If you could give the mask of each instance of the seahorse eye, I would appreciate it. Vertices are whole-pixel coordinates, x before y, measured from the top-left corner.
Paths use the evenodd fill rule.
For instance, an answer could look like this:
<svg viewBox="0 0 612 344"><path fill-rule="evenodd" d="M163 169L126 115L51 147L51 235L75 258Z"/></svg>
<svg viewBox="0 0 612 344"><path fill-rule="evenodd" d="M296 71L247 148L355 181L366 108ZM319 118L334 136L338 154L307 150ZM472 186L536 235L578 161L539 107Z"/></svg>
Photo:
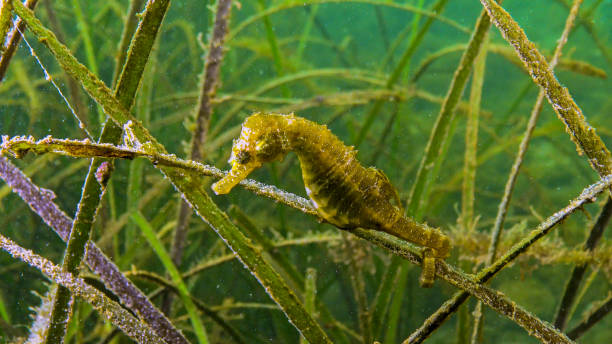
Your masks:
<svg viewBox="0 0 612 344"><path fill-rule="evenodd" d="M251 160L252 156L250 152L246 150L242 150L240 151L239 151L236 157L236 162L238 162L240 164L246 164Z"/></svg>
<svg viewBox="0 0 612 344"><path fill-rule="evenodd" d="M257 159L259 159L262 161L270 161L275 159L281 152L281 144L280 139L277 135L269 134L265 134L257 141L256 148Z"/></svg>

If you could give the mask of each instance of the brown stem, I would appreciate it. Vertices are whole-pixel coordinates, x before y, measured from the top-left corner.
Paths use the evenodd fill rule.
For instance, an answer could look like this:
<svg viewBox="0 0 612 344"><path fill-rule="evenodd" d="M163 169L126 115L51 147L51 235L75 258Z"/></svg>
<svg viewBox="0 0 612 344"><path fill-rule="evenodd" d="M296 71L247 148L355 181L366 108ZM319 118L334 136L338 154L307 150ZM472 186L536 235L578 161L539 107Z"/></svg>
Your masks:
<svg viewBox="0 0 612 344"><path fill-rule="evenodd" d="M225 39L228 33L229 19L231 8L231 0L219 0L217 4L215 20L209 45L209 50L206 58L202 80L200 99L196 117L196 128L193 134L189 159L197 161L201 160L203 156L202 152L202 148L207 136L211 117L213 109L213 102L218 84L220 68L223 56ZM175 265L179 266L182 259L184 243L187 233L189 219L192 213L191 207L183 200L181 200L178 215L177 223L174 233L173 242L171 252L171 257ZM165 294L162 308L166 314L171 309L172 294Z"/></svg>
<svg viewBox="0 0 612 344"><path fill-rule="evenodd" d="M494 225L491 232L492 233L487 255L486 265L492 264L495 259L497 252L499 241L517 178L525 157L529 144L543 105L545 93L542 88L539 93L536 101L532 109L530 118L509 176L505 187L503 196L498 208L498 210ZM583 0L575 0L568 16L566 20L564 29L558 42L550 62L550 66L551 70L555 68L558 63L561 56L562 50L566 43L573 26L581 4ZM472 343L475 343L482 326L483 314L480 303L478 303L474 318L474 329L472 337Z"/></svg>
<svg viewBox="0 0 612 344"><path fill-rule="evenodd" d="M572 307L576 297L578 289L580 285L589 264L580 264L573 267L571 275L566 284L564 293L554 321L554 325L561 330L565 329L569 314L569 312ZM592 227L584 246L584 251L592 252L603 235L604 231L608 224L612 215L612 198L608 198L598 217L597 221Z"/></svg>
<svg viewBox="0 0 612 344"><path fill-rule="evenodd" d="M87 112L87 108L83 99L83 94L77 82L64 71L64 76L68 86L71 99L73 103L75 113L79 120L86 127L88 127ZM57 37L60 42L65 42L63 30L59 21L56 16L53 8L53 4L49 1L42 2L43 3L49 22L50 27L52 28Z"/></svg>
<svg viewBox="0 0 612 344"><path fill-rule="evenodd" d="M16 51L21 39L21 34L25 29L26 25L24 21L20 18L14 22L13 29L9 33L8 43L3 47L2 51L2 55L0 57L0 83L4 79L10 62ZM39 0L25 0L24 6L32 10L34 10ZM4 42L0 42L1 45Z"/></svg>
<svg viewBox="0 0 612 344"><path fill-rule="evenodd" d="M577 339L585 333L589 329L599 321L605 317L612 309L612 294L610 294L599 308L595 309L584 321L577 325L574 329L570 330L567 334L569 338L573 339Z"/></svg>
<svg viewBox="0 0 612 344"><path fill-rule="evenodd" d="M120 298L122 304L134 311L142 319L161 337L170 342L187 344L188 342L181 333L172 324L133 283L126 278L115 264L110 260L103 253L94 243L89 241L85 261L90 267L104 282L107 287ZM4 157L0 157L0 176L11 188L17 194L29 205L32 210L42 218L44 222L56 232L64 241L68 240L73 221L53 202L54 195L52 191L37 187L25 174Z"/></svg>

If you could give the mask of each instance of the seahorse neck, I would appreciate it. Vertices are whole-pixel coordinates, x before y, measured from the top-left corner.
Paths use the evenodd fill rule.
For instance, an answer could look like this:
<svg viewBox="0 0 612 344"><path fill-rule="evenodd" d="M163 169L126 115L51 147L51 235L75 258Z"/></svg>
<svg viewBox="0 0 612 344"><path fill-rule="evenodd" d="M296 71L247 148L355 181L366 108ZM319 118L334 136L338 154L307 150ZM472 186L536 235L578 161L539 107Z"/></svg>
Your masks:
<svg viewBox="0 0 612 344"><path fill-rule="evenodd" d="M297 155L307 159L321 155L321 153L341 153L333 151L338 147L343 147L343 145L335 135L326 128L321 128L321 126L311 121L297 117L288 120L287 130L288 140L290 142L291 148Z"/></svg>

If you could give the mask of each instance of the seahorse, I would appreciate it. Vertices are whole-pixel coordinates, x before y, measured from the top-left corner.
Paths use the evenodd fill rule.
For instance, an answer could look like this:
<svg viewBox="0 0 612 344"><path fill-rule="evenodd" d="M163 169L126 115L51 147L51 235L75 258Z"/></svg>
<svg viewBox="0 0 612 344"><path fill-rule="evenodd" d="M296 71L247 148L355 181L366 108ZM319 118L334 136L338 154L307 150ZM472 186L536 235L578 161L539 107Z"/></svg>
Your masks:
<svg viewBox="0 0 612 344"><path fill-rule="evenodd" d="M306 192L318 213L323 219L341 229L352 229L358 227L386 232L394 236L425 247L423 251L423 259L420 283L423 287L432 287L435 276L435 260L445 258L449 255L450 247L449 238L438 229L419 223L403 215L397 191L382 171L372 167L366 168L356 158L357 151L351 146L347 146L325 126L294 115L255 113L247 118L243 124L239 138L234 141L229 162L231 169L227 175L211 186L216 195L227 193L237 184L264 163L283 159L285 155L292 151L297 154L300 164Z"/></svg>

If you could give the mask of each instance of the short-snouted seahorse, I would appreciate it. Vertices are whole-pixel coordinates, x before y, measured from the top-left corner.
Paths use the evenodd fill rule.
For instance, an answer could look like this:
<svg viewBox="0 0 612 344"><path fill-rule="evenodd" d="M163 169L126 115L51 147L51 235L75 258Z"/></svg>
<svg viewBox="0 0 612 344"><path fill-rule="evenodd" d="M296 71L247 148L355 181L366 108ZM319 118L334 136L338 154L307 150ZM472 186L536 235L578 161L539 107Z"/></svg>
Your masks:
<svg viewBox="0 0 612 344"><path fill-rule="evenodd" d="M291 114L287 115L255 113L246 119L242 126L240 137L234 142L230 159L231 169L227 175L212 186L215 194L226 194L237 184L264 163L282 159L290 151L295 152L299 159L306 191L317 211L324 220L342 229L350 229L358 227L382 231L408 241L426 247L423 251L423 268L420 280L422 286L431 287L435 277L435 260L449 256L450 244L448 237L439 230L417 222L403 215L397 192L383 172L372 167L364 168L356 158L357 151L352 147L348 147L325 126Z"/></svg>

